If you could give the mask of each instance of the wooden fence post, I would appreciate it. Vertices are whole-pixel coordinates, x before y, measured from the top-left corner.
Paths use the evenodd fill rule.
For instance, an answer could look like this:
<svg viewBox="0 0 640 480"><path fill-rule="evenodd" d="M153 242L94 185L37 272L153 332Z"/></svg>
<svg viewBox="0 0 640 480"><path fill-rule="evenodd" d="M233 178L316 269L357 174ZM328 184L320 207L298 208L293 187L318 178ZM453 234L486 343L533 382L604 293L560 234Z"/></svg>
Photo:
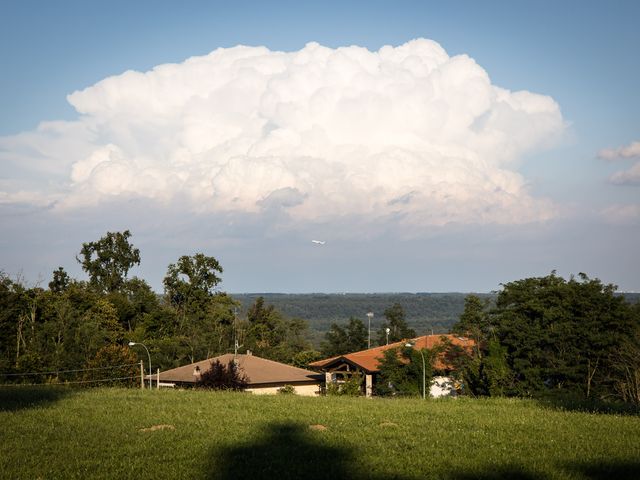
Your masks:
<svg viewBox="0 0 640 480"><path fill-rule="evenodd" d="M142 359L140 362L141 381L141 389L145 390L144 389L144 367Z"/></svg>

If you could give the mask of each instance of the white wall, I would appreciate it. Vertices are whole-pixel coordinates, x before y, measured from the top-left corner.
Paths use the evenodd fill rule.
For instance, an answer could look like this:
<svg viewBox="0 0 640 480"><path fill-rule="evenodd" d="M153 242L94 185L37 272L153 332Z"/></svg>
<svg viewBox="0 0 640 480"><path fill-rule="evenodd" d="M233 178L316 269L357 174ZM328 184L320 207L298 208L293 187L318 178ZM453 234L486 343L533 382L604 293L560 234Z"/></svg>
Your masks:
<svg viewBox="0 0 640 480"><path fill-rule="evenodd" d="M436 398L445 397L453 397L457 396L454 380L451 377L437 376L433 378L429 392L432 397Z"/></svg>
<svg viewBox="0 0 640 480"><path fill-rule="evenodd" d="M314 385L302 385L294 386L295 393L302 396L315 396L319 395L320 388L318 384ZM274 386L276 387L248 388L245 390L255 394L264 395L277 394L280 386Z"/></svg>

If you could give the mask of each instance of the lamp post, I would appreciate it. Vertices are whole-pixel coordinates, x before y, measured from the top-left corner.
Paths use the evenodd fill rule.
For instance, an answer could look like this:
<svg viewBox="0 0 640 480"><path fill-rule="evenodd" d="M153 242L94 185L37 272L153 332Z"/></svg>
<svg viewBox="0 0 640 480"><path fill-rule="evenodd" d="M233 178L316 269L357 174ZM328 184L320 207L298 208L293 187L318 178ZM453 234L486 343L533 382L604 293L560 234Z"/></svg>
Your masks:
<svg viewBox="0 0 640 480"><path fill-rule="evenodd" d="M152 389L152 376L151 363L151 359L149 351L147 347L143 344L130 341L128 344L131 348L131 346L139 345L143 347L146 351L148 356L149 366L149 389Z"/></svg>
<svg viewBox="0 0 640 480"><path fill-rule="evenodd" d="M371 344L370 346L371 340L371 319L372 319L374 315L373 312L369 312L366 314L368 318L368 349L371 348Z"/></svg>
<svg viewBox="0 0 640 480"><path fill-rule="evenodd" d="M418 349L419 354L420 353L422 361L422 396L423 400L426 399L426 364L424 355L422 351L423 350ZM410 343L406 343L405 346L411 348L415 347L415 344Z"/></svg>

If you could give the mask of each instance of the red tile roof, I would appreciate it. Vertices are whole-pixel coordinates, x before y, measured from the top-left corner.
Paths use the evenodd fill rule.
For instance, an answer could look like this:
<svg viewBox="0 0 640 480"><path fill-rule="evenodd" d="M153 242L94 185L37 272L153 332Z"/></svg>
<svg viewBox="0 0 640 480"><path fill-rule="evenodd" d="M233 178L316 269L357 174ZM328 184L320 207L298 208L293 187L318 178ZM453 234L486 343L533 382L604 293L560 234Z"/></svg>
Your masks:
<svg viewBox="0 0 640 480"><path fill-rule="evenodd" d="M453 345L457 345L467 350L474 346L474 341L471 339L450 334L443 335L427 335L397 342L391 344L333 357L310 363L308 367L319 369L325 369L333 364L346 362L354 365L369 373L374 373L379 371L379 362L383 357L386 350L400 347L409 343L413 344L413 349L431 349L441 344L445 336ZM449 366L444 363L444 359L441 355L436 361L434 367L437 369L444 369Z"/></svg>

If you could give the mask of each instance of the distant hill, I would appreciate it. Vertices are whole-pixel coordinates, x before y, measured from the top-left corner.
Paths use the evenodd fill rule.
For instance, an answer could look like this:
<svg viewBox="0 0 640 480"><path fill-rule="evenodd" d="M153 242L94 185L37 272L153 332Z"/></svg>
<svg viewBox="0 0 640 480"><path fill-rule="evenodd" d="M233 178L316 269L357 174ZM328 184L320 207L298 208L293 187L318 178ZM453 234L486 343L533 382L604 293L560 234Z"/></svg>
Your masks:
<svg viewBox="0 0 640 480"><path fill-rule="evenodd" d="M358 294L351 293L341 294L289 294L267 293L252 293L248 294L232 294L234 298L241 302L243 313L261 295L267 303L273 305L287 317L305 319L308 323L314 342L329 330L331 323L346 324L351 316L361 319L367 325L367 312L374 312L371 326L372 338L384 320L384 310L396 302L402 305L409 325L420 335L428 333L447 333L463 311L466 293L392 293ZM492 294L479 294L485 297L492 297Z"/></svg>
<svg viewBox="0 0 640 480"><path fill-rule="evenodd" d="M260 296L264 297L267 304L272 304L288 318L299 318L307 321L310 332L310 338L317 346L332 323L346 324L351 316L361 319L367 325L367 312L374 312L371 328L374 339L384 319L384 310L396 302L401 304L405 312L408 324L420 335L431 333L447 333L458 319L464 308L464 300L468 293L386 293L364 294L351 293L339 294L302 294L256 293L232 294L232 296L242 304L242 314L245 314L249 306ZM640 293L621 293L631 304L640 301ZM495 294L475 294L483 298L495 298Z"/></svg>

